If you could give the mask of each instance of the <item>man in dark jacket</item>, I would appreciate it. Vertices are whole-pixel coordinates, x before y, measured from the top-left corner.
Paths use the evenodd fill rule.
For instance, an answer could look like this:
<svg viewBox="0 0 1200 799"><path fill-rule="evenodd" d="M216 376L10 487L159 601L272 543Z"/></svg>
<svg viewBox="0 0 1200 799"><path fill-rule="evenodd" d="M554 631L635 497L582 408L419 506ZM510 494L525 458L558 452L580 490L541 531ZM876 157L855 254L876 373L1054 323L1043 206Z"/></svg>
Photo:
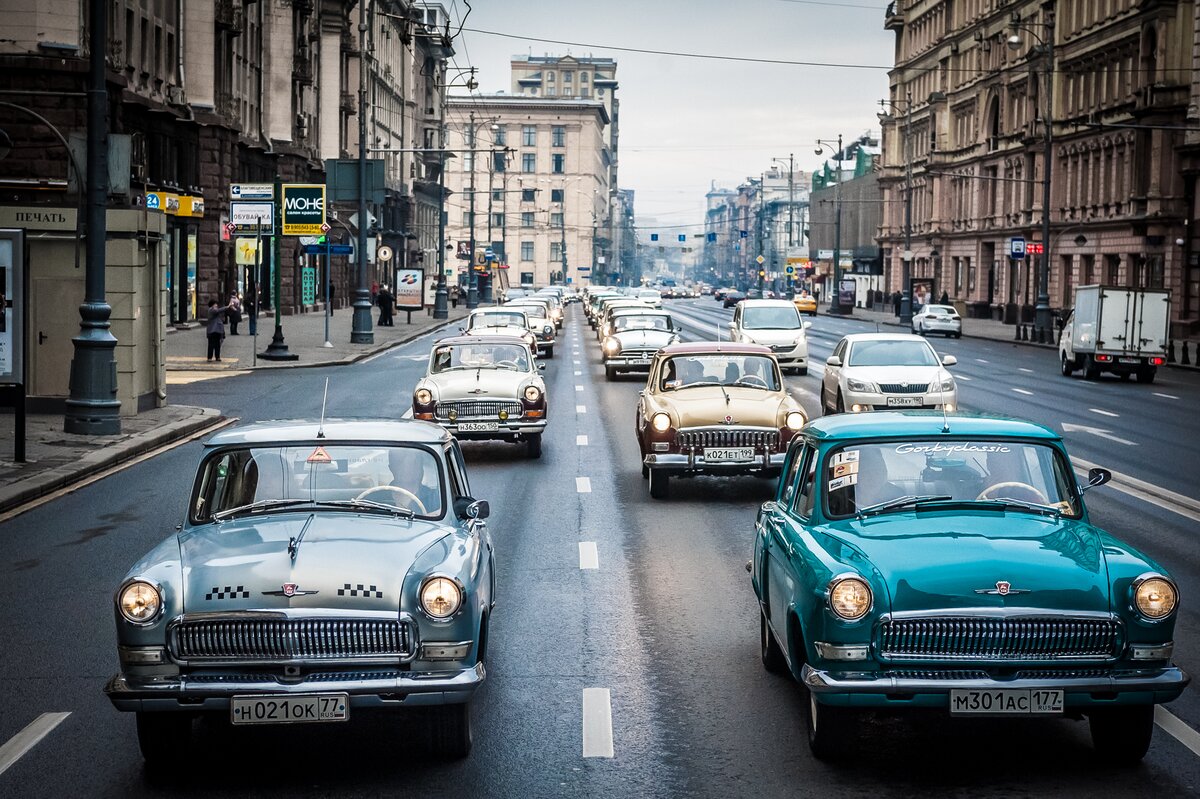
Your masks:
<svg viewBox="0 0 1200 799"><path fill-rule="evenodd" d="M378 322L378 326L394 326L393 315L394 300L386 284L382 285L379 290L376 301L380 311Z"/></svg>
<svg viewBox="0 0 1200 799"><path fill-rule="evenodd" d="M216 300L210 299L208 306L208 319L206 330L208 345L206 360L210 361L214 360L221 362L221 346L225 335L224 316L229 310L229 306L219 307Z"/></svg>

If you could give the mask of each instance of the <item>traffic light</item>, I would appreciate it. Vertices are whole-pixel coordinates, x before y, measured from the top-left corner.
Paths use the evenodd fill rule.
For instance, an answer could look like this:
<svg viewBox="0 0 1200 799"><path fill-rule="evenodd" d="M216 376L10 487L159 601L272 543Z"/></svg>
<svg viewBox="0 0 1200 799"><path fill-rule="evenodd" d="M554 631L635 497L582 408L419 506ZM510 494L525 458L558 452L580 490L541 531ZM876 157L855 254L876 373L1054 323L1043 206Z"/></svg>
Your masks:
<svg viewBox="0 0 1200 799"><path fill-rule="evenodd" d="M759 270L758 274L760 278L765 278L766 274L767 273L763 270Z"/></svg>

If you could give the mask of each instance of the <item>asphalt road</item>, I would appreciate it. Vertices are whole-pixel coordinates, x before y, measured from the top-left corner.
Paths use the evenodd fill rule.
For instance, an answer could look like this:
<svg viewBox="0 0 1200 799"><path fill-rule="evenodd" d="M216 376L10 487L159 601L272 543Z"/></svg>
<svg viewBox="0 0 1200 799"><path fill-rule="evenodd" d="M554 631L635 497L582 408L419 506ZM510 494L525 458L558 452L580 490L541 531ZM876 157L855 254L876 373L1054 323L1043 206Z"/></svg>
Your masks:
<svg viewBox="0 0 1200 799"><path fill-rule="evenodd" d="M419 718L359 714L348 725L246 730L201 723L187 773L152 780L143 773L131 716L114 711L100 690L116 666L110 595L130 564L181 520L200 445L186 444L0 525L4 645L0 649L0 746L46 712L71 713L0 777L0 796L266 795L337 796L962 796L1174 796L1200 793L1200 756L1160 729L1143 766L1128 771L1095 760L1084 722L947 722L938 715L867 722L858 756L834 767L813 760L804 741L801 693L793 683L765 673L758 662L757 611L744 568L752 544L754 511L773 486L758 478L680 480L666 502L651 501L640 473L632 425L638 378L606 383L594 340L576 305L546 373L551 419L541 461L528 461L516 445L467 443L465 448L475 495L490 500L499 574L487 683L475 699L475 752L461 763L432 760L421 747ZM934 345L957 358L963 408L1013 413L1061 428L1063 422L1105 430L1131 445L1080 430L1066 434L1073 454L1167 490L1196 497L1194 470L1186 459L1199 439L1200 379L1168 369L1153 386L1107 380L1094 384L1062 378L1050 352L964 338ZM174 393L171 401L217 407L246 421L317 416L326 377L330 378L329 416L400 416L407 408L432 336L354 366L275 371L193 383ZM1154 502L1107 486L1088 495L1095 521L1139 546L1173 572L1181 584L1183 607L1176 638L1178 663L1200 673L1200 568L1195 541L1200 523L1160 497ZM691 338L707 338L729 315L708 299L667 303ZM600 737L584 738L583 696L593 688L609 692L613 757L585 757L585 746L603 745L604 713L587 715ZM841 334L866 328L860 321L819 317L810 331L813 357L820 364ZM1194 686L1169 710L1193 730L1200 729L1200 700ZM815 411L819 369L788 381L809 412ZM580 542L594 543L598 569L580 569Z"/></svg>

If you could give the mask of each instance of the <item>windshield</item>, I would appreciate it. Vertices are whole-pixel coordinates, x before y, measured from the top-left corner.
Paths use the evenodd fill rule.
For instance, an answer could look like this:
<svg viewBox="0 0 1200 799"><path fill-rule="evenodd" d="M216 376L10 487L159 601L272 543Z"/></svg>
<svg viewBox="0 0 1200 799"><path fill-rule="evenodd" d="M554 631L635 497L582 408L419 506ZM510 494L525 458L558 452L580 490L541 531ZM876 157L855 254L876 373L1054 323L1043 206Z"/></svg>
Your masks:
<svg viewBox="0 0 1200 799"><path fill-rule="evenodd" d="M213 515L255 503L292 502L303 508L314 502L349 502L360 500L413 511L418 517L439 518L443 515L442 483L438 460L431 451L420 447L375 445L304 444L279 447L249 447L225 450L209 458L203 465L192 507L192 521L198 523L212 521Z"/></svg>
<svg viewBox="0 0 1200 799"><path fill-rule="evenodd" d="M540 305L524 305L520 306L522 310L527 316L535 318L544 319L547 317L547 310L545 306L538 304Z"/></svg>
<svg viewBox="0 0 1200 799"><path fill-rule="evenodd" d="M851 345L847 366L937 366L939 362L931 347L922 340L888 340L868 340L855 342Z"/></svg>
<svg viewBox="0 0 1200 799"><path fill-rule="evenodd" d="M855 444L832 451L825 460L823 484L826 488L827 507L831 517L847 516L866 508L903 497L943 497L953 501L998 500L1052 507L1070 516L1079 516L1065 464L1058 450L1048 445L1002 440L947 440L941 438L873 444Z"/></svg>
<svg viewBox="0 0 1200 799"><path fill-rule="evenodd" d="M668 360L662 370L662 390L673 390L699 385L738 386L775 391L779 390L780 380L774 361L767 356L730 354L704 354L698 355L676 356Z"/></svg>
<svg viewBox="0 0 1200 799"><path fill-rule="evenodd" d="M670 318L665 316L657 315L624 315L614 317L613 322L615 331L636 330L649 330L668 331L672 330Z"/></svg>
<svg viewBox="0 0 1200 799"><path fill-rule="evenodd" d="M527 348L516 344L500 343L483 343L479 344L462 344L439 346L434 349L431 365L431 373L438 373L460 369L494 368L509 369L517 371L529 371L529 353Z"/></svg>
<svg viewBox="0 0 1200 799"><path fill-rule="evenodd" d="M648 299L654 301L660 300L660 293L652 290L639 290L635 296L640 299Z"/></svg>
<svg viewBox="0 0 1200 799"><path fill-rule="evenodd" d="M956 311L952 307L937 305L925 306L925 313L932 315L938 314L945 315L956 315Z"/></svg>
<svg viewBox="0 0 1200 799"><path fill-rule="evenodd" d="M494 327L527 327L525 314L514 312L509 313L501 312L490 312L471 315L469 329L474 329Z"/></svg>
<svg viewBox="0 0 1200 799"><path fill-rule="evenodd" d="M742 328L747 329L797 329L801 327L801 321L799 315L794 306L784 307L745 307L743 311Z"/></svg>

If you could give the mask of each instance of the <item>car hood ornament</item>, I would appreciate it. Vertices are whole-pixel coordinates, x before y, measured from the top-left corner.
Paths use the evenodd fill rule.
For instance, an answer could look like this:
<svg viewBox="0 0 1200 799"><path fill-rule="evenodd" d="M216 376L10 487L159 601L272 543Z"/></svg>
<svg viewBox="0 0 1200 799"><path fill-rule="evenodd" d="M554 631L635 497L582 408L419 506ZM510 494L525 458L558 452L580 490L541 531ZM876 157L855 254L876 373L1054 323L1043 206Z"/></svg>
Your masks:
<svg viewBox="0 0 1200 799"><path fill-rule="evenodd" d="M986 589L976 589L974 593L979 594L1005 596L1016 594L1030 593L1030 589L1019 589L1013 588L1010 582L1002 580L996 582L994 588Z"/></svg>
<svg viewBox="0 0 1200 799"><path fill-rule="evenodd" d="M290 597L309 595L319 593L318 590L301 590L296 583L284 583L279 590L267 591L262 592L263 595Z"/></svg>

